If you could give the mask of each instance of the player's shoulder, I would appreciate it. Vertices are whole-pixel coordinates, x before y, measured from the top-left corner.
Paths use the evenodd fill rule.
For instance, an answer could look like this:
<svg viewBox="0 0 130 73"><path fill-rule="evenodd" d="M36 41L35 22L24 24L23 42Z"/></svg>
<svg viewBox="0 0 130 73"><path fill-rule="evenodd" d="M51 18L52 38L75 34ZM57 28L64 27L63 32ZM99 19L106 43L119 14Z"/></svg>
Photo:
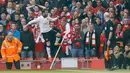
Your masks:
<svg viewBox="0 0 130 73"><path fill-rule="evenodd" d="M43 19L44 17L41 15L36 18L40 19Z"/></svg>

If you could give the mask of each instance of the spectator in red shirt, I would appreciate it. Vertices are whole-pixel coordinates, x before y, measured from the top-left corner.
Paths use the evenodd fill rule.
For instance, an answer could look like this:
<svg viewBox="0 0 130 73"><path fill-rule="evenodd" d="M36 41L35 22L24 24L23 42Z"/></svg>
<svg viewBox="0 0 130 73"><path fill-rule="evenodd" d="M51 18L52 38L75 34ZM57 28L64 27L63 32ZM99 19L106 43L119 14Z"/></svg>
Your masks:
<svg viewBox="0 0 130 73"><path fill-rule="evenodd" d="M52 8L54 9L56 15L60 16L61 11L60 13L60 11L61 10L56 7Z"/></svg>
<svg viewBox="0 0 130 73"><path fill-rule="evenodd" d="M92 13L95 13L94 9L92 5L92 1L90 0L89 0L87 4L89 5L87 5L89 9Z"/></svg>
<svg viewBox="0 0 130 73"><path fill-rule="evenodd" d="M51 11L51 16L52 18L56 18L58 16L56 12L58 11L55 11L53 8ZM57 20L53 22L56 24L58 24L58 20Z"/></svg>
<svg viewBox="0 0 130 73"><path fill-rule="evenodd" d="M11 16L8 14L6 17L7 22L6 31L10 30L11 28L12 21L11 20Z"/></svg>
<svg viewBox="0 0 130 73"><path fill-rule="evenodd" d="M115 33L116 37L116 43L119 43L120 46L123 47L123 36L124 32L122 30L122 24L119 23L117 26Z"/></svg>
<svg viewBox="0 0 130 73"><path fill-rule="evenodd" d="M130 28L130 25L128 23L128 19L124 19L121 23L123 24L123 30L122 28L123 32Z"/></svg>
<svg viewBox="0 0 130 73"><path fill-rule="evenodd" d="M44 51L45 44L44 39L42 35L41 34L38 40L38 38L40 31L38 27L36 30L36 35L34 35L35 45L35 52L36 58L43 58L45 54L45 49Z"/></svg>
<svg viewBox="0 0 130 73"><path fill-rule="evenodd" d="M0 0L0 4L1 4L5 5L6 1L7 0Z"/></svg>
<svg viewBox="0 0 130 73"><path fill-rule="evenodd" d="M97 0L97 7L95 9L95 14L97 14L97 12L99 9L103 9L104 13L106 10L102 5L101 1L99 0Z"/></svg>

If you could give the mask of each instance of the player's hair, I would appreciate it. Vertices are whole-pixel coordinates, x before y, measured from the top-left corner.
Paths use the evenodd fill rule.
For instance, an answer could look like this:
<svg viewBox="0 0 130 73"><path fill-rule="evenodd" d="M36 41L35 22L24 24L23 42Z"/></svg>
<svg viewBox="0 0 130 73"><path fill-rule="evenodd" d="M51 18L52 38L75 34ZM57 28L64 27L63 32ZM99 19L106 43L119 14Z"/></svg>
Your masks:
<svg viewBox="0 0 130 73"><path fill-rule="evenodd" d="M44 9L43 11L42 9L42 13L46 13L44 12L48 11L48 9Z"/></svg>

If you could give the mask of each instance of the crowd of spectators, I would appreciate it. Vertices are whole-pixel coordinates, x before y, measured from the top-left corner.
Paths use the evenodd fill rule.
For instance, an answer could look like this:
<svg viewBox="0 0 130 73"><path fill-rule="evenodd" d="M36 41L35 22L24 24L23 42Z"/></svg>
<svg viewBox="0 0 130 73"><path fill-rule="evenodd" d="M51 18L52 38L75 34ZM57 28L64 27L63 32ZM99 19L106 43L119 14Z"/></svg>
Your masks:
<svg viewBox="0 0 130 73"><path fill-rule="evenodd" d="M59 16L59 19L53 22L50 22L50 27L54 30L60 33L64 36L64 31L69 31L69 33L65 38L63 44L58 45L54 45L51 49L51 54L53 58L58 48L61 45L61 49L58 55L58 57L83 57L87 58L94 57L102 58L105 57L105 52L109 47L109 60L110 64L109 66L121 68L122 64L125 70L128 64L130 67L130 33L130 1L128 0L0 0L0 47L2 43L8 32L13 32L13 36L21 41L23 45L21 56L21 58L42 58L47 56L46 54L45 41L42 35L39 36L40 32L39 28L38 23L33 24L30 26L23 28L28 22L42 15L42 11L46 9L47 9L49 13L48 15L52 18ZM56 36L52 36L53 39L56 40Z"/></svg>

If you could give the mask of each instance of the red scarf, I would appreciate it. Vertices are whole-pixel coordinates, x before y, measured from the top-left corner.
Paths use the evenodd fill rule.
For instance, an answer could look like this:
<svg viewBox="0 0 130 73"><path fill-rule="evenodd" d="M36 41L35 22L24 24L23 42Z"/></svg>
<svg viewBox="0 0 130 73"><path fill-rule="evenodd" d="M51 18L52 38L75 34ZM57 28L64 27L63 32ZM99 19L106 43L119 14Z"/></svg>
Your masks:
<svg viewBox="0 0 130 73"><path fill-rule="evenodd" d="M92 46L95 47L96 45L96 40L95 31L94 29L92 36ZM90 37L89 39L90 33L89 31L86 35L86 45L91 44L89 43L90 41Z"/></svg>
<svg viewBox="0 0 130 73"><path fill-rule="evenodd" d="M116 29L116 37L121 38L123 37L123 31L120 32L120 31Z"/></svg>

